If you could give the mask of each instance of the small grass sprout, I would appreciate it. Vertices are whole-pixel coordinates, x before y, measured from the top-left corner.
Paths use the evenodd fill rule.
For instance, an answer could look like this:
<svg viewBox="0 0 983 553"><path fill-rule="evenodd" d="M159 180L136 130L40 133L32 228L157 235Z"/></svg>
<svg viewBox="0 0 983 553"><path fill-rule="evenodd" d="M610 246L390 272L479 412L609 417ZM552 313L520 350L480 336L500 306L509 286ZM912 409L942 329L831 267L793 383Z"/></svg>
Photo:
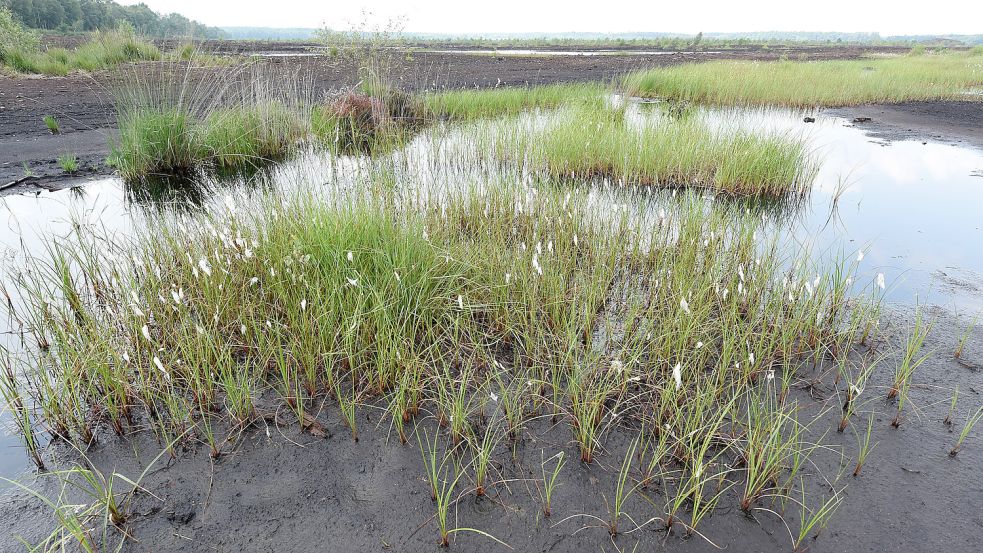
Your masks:
<svg viewBox="0 0 983 553"><path fill-rule="evenodd" d="M972 414L969 416L961 431L956 443L949 453L950 456L956 456L961 449L963 444L975 425L983 418L983 405Z"/></svg>
<svg viewBox="0 0 983 553"><path fill-rule="evenodd" d="M958 399L959 389L958 385L954 387L952 394L949 408L945 417L943 420L943 424L947 426L951 426L953 421L953 416L955 415Z"/></svg>
<svg viewBox="0 0 983 553"><path fill-rule="evenodd" d="M77 156L75 154L67 153L58 157L57 162L62 170L67 173L74 173L78 171L79 165Z"/></svg>
<svg viewBox="0 0 983 553"><path fill-rule="evenodd" d="M971 335L982 312L978 312L959 339L953 356L957 359L961 359L967 342Z"/></svg>
<svg viewBox="0 0 983 553"><path fill-rule="evenodd" d="M60 134L60 129L59 124L57 120L54 116L46 115L42 118L45 124L51 134Z"/></svg>
<svg viewBox="0 0 983 553"><path fill-rule="evenodd" d="M873 420L874 416L872 413L868 419L868 423L866 431L863 435L855 431L857 442L857 460L852 475L858 477L862 469L866 462L869 455L877 445L877 443L871 444L871 438L873 427Z"/></svg>
<svg viewBox="0 0 983 553"><path fill-rule="evenodd" d="M555 455L541 462L542 480L543 485L542 489L543 515L549 518L552 514L552 502L554 491L559 483L558 478L561 471L566 462L565 453L561 451ZM552 470L548 474L546 468L547 462L555 460Z"/></svg>

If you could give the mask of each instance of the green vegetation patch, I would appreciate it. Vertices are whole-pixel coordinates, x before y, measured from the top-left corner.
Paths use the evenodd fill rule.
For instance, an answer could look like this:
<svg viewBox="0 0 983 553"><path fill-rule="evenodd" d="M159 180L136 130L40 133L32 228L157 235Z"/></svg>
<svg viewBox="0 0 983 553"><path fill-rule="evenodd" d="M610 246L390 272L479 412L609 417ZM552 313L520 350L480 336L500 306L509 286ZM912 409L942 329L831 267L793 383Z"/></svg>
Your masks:
<svg viewBox="0 0 983 553"><path fill-rule="evenodd" d="M873 59L798 62L794 61L761 62L753 61L716 61L653 69L635 73L625 78L624 87L629 94L646 97L658 97L672 101L719 105L779 105L804 108L851 105L878 102L899 102L911 100L973 99L965 93L973 87L983 85L983 59L973 52L921 53L914 55Z"/></svg>
<svg viewBox="0 0 983 553"><path fill-rule="evenodd" d="M803 139L779 134L763 134L745 131L716 131L699 119L692 116L649 118L629 122L624 109L601 105L596 102L573 107L560 115L559 119L540 128L521 127L496 134L493 149L501 157L527 163L533 168L545 170L556 177L596 178L604 177L632 184L709 189L725 195L781 198L804 195L810 189L817 166Z"/></svg>
<svg viewBox="0 0 983 553"><path fill-rule="evenodd" d="M596 84L560 84L531 87L509 87L486 89L444 91L428 94L424 98L424 104L428 113L440 118L461 119L488 118L513 115L532 109L556 108L566 103L604 95L607 89L603 86Z"/></svg>
<svg viewBox="0 0 983 553"><path fill-rule="evenodd" d="M0 47L0 62L17 72L58 76L63 76L74 70L96 71L116 67L127 62L145 60L157 60L161 58L161 53L157 47L136 37L131 30L121 29L116 31L94 32L89 40L74 50L55 48L40 50L37 44L25 41L13 42L14 47ZM0 12L0 25L3 25L3 16Z"/></svg>

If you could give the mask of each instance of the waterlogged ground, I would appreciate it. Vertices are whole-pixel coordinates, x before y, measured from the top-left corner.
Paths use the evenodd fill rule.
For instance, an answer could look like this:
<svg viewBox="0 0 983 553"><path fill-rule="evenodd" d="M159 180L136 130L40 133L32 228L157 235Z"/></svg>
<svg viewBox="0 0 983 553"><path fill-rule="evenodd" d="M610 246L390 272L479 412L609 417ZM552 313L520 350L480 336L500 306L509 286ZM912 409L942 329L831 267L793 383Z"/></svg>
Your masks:
<svg viewBox="0 0 983 553"><path fill-rule="evenodd" d="M977 551L983 523L977 501L982 497L983 443L978 429L955 459L947 455L957 436L943 424L953 386L961 387L955 430L983 400L983 376L977 371L983 357L983 333L973 332L961 361L951 355L967 323L983 306L983 151L954 145L874 139L845 119L818 115L816 123L804 123L801 112L767 111L710 111L693 113L723 127L736 126L804 135L822 163L812 193L801 205L762 211L790 248L807 247L817 259L854 259L863 251L856 288L870 290L877 274L885 274L884 352L899 349L917 302L936 321L925 347L934 354L916 375L908 420L897 430L888 425L894 410L874 393L864 411L875 410L873 440L879 443L859 479L850 477L856 436L834 433L839 398L822 386L812 392L816 413L827 407L829 426L813 428L816 440L829 429L826 441L841 448L816 455L816 473L832 478L845 469L847 486L842 505L811 551ZM128 544L134 551L304 550L330 543L339 550L431 550L437 539L419 451L387 441L386 426L365 432L363 440L354 446L339 422L327 440L317 440L271 424L248 435L233 452L214 464L205 451L187 451L166 471L152 473L144 484L159 500L144 495L138 502L133 528L140 541ZM500 471L510 481L485 500L463 499L458 508L458 524L486 531L521 551L607 551L657 548L713 551L712 543L738 551L778 551L791 549L785 522L762 510L749 519L726 497L710 522L701 527L707 538L666 536L655 523L613 540L585 514L604 516L617 467L631 437L615 432L604 440L609 453L589 468L571 461L563 472L552 519L539 515L536 486L541 453L568 449L569 429L544 423ZM229 198L241 208L261 189L289 190L293 186L362 186L358 162L311 153L266 170L255 177L208 183L179 192L131 188L112 178L79 183L75 189L0 198L0 262L4 271L17 266L26 253L43 253L48 236L70 234L74 224L95 225L122 235L156 210L223 209ZM526 178L494 163L458 157L470 129L448 129L421 135L391 158L392 180L408 194L431 194L461 183ZM109 439L92 452L92 460L134 476L159 451L156 443L146 435L130 444ZM0 520L15 520L15 532L38 539L51 518L46 508L24 501L24 492L9 489L0 505ZM0 477L29 476L28 460L15 436L0 437ZM662 499L654 490L635 496L627 510L642 524ZM626 193L601 183L590 189L599 210L632 200ZM462 532L451 547L465 551L506 550L487 538ZM16 322L0 320L0 343L12 348L18 341ZM887 386L895 360L890 357L870 381L878 390ZM640 105L632 111L634 117L663 117L660 105ZM0 540L0 551L21 549L6 534ZM811 485L817 497L830 490L819 477ZM789 505L788 522L795 532L796 507ZM369 427L379 418L368 412Z"/></svg>

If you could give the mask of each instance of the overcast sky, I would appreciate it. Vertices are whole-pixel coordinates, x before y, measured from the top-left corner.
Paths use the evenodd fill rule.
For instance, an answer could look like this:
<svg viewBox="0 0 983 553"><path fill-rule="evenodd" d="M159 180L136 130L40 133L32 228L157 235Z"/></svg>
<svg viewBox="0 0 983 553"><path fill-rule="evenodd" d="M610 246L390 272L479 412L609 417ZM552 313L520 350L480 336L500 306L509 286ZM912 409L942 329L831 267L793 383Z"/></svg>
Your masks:
<svg viewBox="0 0 983 553"><path fill-rule="evenodd" d="M363 10L371 10L378 22L403 16L406 31L450 33L515 32L674 32L687 33L725 31L804 31L879 32L883 35L956 33L961 34L983 33L983 0L957 0L925 3L908 0L821 0L810 2L791 0L698 0L661 2L657 0L609 0L581 1L493 0L482 2L462 0L378 0L371 2L360 0L337 1L313 0L141 0L158 12L177 12L212 26L316 27L324 26L347 30L360 21Z"/></svg>

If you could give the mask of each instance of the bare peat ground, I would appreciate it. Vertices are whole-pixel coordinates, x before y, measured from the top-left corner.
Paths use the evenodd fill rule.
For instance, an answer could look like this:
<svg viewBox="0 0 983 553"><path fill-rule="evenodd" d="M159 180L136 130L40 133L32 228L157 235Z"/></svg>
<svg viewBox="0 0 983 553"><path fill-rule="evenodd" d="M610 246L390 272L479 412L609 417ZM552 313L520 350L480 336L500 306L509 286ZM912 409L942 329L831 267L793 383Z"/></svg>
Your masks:
<svg viewBox="0 0 983 553"><path fill-rule="evenodd" d="M271 551L438 551L438 536L421 454L417 445L401 446L372 408L361 410L361 442L353 442L335 406L329 404L318 416L330 434L324 439L301 433L284 412L254 426L213 463L206 448L182 451L172 463L163 462L142 482L149 493L139 495L126 528L133 537L123 551L148 552ZM895 407L884 399L896 358L884 360L863 393L867 402L844 434L835 432L840 396L833 395L829 371L810 394L800 389L797 397L805 406L803 420L826 408L828 412L810 431L839 450L818 450L807 470L813 503L829 489L820 473L830 480L843 473L836 487L846 486L842 505L816 541L808 540L811 552L976 552L983 537L983 480L983 441L977 428L956 458L948 455L964 419L982 403L983 333L977 331L970 339L961 362L951 355L965 322L938 308L929 311L936 323L925 346L934 353L916 374L910 405L900 429L890 427ZM738 509L734 489L727 493L714 514L698 528L707 538L684 537L680 529L667 536L659 520L612 540L605 528L582 514L607 518L606 503L615 491L615 477L633 432L620 428L603 438L604 451L590 467L578 462L567 420L530 422L528 437L518 445L513 463L506 445L497 450L499 484L491 487L487 498L476 499L468 481L462 478L454 525L486 531L518 551L561 552L669 550L696 553L718 551L707 539L730 551L753 552L792 551L787 529L761 502L750 517ZM6 491L0 505L0 520L9 521L0 535L0 551L22 551L14 536L37 541L53 527L50 510L22 491ZM135 476L161 449L146 433L121 440L107 431L88 454L96 467ZM561 450L570 459L560 476L550 519L542 516L537 482L542 480L540 462ZM851 477L856 451L854 430L863 431L867 411L877 411L872 441L879 443L859 477ZM661 514L661 487L654 486L633 496L625 511L639 524ZM880 350L897 347L913 317L909 309L892 309L881 319L888 322ZM507 551L505 547L477 534L463 532L455 535L450 551L474 552ZM944 426L951 390L959 384L960 400L953 427ZM25 480L46 493L57 493L50 477ZM64 447L53 447L48 456L70 458ZM796 533L796 507L789 502L790 523ZM624 518L620 527L625 533L636 526ZM420 425L432 433L431 422Z"/></svg>
<svg viewBox="0 0 983 553"><path fill-rule="evenodd" d="M65 174L55 161L60 154L73 153L78 155L82 174L108 174L112 172L104 163L116 131L112 91L121 77L115 71L95 74L74 74L64 77L12 77L0 74L0 187L31 174L37 175L0 193L18 193L39 188L58 188L66 179L77 177ZM729 50L716 53L672 53L664 55L544 56L512 56L415 51L401 61L394 77L408 90L531 85L568 82L611 81L633 70L653 66L712 59L744 59L767 60L787 56L792 59L823 59L856 58L870 51L893 52L898 48L842 47L753 48ZM351 86L357 82L354 67L346 61L325 56L256 58L257 62L311 72L316 93ZM215 41L203 43L203 50L232 55L275 54L310 54L315 45L311 43L285 43L250 41ZM45 115L57 117L62 134L52 136L42 122ZM139 75L151 63L126 69ZM441 49L463 48L455 45L440 45Z"/></svg>

